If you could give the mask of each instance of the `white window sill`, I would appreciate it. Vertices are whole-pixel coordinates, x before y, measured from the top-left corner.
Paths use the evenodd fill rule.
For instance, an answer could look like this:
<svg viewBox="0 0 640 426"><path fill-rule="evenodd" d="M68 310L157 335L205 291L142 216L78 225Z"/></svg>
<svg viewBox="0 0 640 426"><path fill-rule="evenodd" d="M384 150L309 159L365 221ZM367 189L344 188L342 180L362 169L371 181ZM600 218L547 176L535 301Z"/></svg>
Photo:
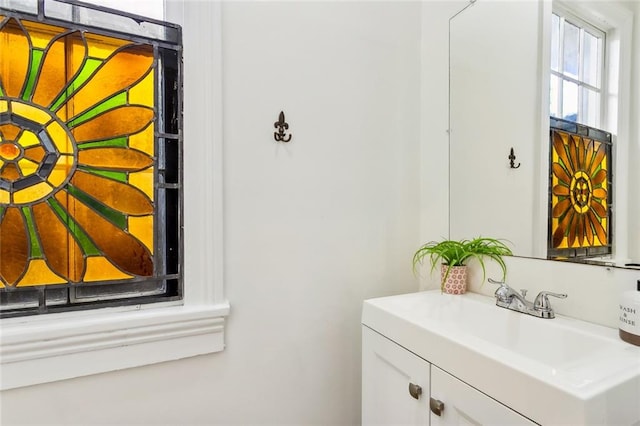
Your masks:
<svg viewBox="0 0 640 426"><path fill-rule="evenodd" d="M48 315L42 318L27 317L3 320L0 336L1 345L0 352L0 389L3 390L174 360L220 351L224 349L224 323L229 311L229 305L225 303L215 305L150 307L138 306L132 310L106 309L101 312L89 311Z"/></svg>

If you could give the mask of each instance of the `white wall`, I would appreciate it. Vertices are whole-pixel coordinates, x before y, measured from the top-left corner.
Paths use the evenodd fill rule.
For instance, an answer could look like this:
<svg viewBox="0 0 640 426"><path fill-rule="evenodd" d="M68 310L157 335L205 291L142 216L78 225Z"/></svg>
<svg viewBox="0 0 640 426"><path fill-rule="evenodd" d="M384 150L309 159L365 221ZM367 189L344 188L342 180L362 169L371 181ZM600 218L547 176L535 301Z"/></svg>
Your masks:
<svg viewBox="0 0 640 426"><path fill-rule="evenodd" d="M219 354L2 392L2 425L27 424L358 424L360 414L360 310L364 298L414 291L419 287L411 271L410 257L418 244L419 196L420 65L420 4L385 2L231 2L223 4L225 267L226 294L232 306L228 324L226 350ZM275 143L273 123L283 109L294 139L288 144ZM197 54L187 49L184 56Z"/></svg>

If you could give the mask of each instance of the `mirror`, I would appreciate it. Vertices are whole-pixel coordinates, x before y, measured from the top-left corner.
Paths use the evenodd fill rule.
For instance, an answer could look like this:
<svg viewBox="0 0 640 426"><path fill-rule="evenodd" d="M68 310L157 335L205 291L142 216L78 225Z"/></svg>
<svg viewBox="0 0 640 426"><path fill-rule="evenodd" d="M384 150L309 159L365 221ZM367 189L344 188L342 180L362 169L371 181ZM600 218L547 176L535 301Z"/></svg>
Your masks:
<svg viewBox="0 0 640 426"><path fill-rule="evenodd" d="M507 2L488 0L475 0L450 20L450 156L450 238L457 239L481 235L510 240L515 256L547 258L549 179L549 75L542 70L549 69L551 6L549 2ZM632 256L638 245L640 225L632 221L640 217L640 193L631 189L636 161L630 160L630 156L638 157L638 147L630 144L628 140L637 140L639 130L626 122L627 139L617 141L617 160L614 165L615 185L612 228L615 256L585 261L613 266L633 267L640 262L640 255ZM634 4L623 8L640 8ZM637 105L635 101L628 100L630 105ZM624 120L624 111L618 115Z"/></svg>

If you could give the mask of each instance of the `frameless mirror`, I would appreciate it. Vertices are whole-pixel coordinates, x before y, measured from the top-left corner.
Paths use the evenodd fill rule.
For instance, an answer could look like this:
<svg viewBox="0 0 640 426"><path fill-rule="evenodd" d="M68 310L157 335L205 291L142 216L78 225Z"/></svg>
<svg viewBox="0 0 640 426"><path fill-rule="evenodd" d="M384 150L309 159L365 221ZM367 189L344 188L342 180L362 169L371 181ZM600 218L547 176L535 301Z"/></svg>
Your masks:
<svg viewBox="0 0 640 426"><path fill-rule="evenodd" d="M550 61L551 7L549 3L536 1L512 2L476 0L450 20L450 238L457 239L480 235L510 240L515 255L547 259L549 200L549 76L543 74ZM618 143L628 145L617 153L625 152L626 158L619 158L614 167L616 190L614 197L612 228L615 258L589 259L586 262L622 266L640 262L631 258L637 238L638 225L630 220L640 217L637 191L630 190L632 178L629 164L638 164L629 157L638 155L637 147L629 146L633 136L628 130L624 142L620 136Z"/></svg>

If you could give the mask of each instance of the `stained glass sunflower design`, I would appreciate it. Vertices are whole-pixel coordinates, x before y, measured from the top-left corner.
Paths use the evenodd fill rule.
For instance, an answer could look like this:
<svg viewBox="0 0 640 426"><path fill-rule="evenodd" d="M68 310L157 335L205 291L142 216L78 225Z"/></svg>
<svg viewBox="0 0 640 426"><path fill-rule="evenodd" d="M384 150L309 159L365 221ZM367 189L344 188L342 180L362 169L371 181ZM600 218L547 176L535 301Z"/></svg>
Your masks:
<svg viewBox="0 0 640 426"><path fill-rule="evenodd" d="M605 143L562 131L552 130L552 172L551 227L553 248L579 248L603 246L608 244L608 221L609 217L608 204L608 167L607 148Z"/></svg>
<svg viewBox="0 0 640 426"><path fill-rule="evenodd" d="M13 287L132 279L154 275L154 221L155 115L155 61L153 46L38 22L0 15L0 287Z"/></svg>

